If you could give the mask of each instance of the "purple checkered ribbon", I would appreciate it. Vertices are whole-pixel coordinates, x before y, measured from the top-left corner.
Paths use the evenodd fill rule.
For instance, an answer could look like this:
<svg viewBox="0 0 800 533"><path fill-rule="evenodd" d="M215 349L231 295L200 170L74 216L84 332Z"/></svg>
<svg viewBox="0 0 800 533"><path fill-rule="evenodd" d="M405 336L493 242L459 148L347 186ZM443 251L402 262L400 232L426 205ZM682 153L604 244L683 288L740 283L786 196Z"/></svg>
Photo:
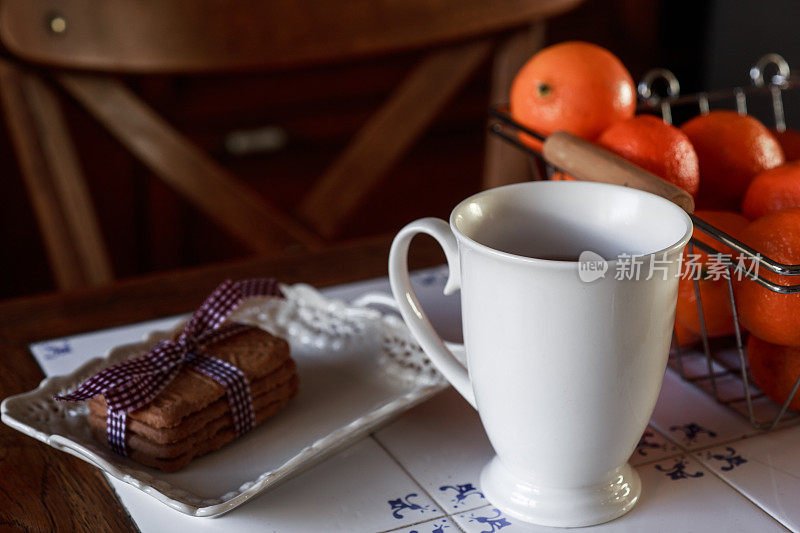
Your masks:
<svg viewBox="0 0 800 533"><path fill-rule="evenodd" d="M126 438L126 413L150 404L178 374L185 366L211 378L224 387L237 435L250 430L255 424L255 414L248 380L241 370L227 362L203 353L205 347L242 333L252 327L240 324L222 325L229 315L247 298L259 296L285 297L274 279L251 279L235 282L228 280L220 284L192 316L176 340L160 342L145 355L113 365L88 378L77 390L67 395L54 397L60 401L85 401L102 394L107 402L107 438L112 449L122 455L127 455Z"/></svg>

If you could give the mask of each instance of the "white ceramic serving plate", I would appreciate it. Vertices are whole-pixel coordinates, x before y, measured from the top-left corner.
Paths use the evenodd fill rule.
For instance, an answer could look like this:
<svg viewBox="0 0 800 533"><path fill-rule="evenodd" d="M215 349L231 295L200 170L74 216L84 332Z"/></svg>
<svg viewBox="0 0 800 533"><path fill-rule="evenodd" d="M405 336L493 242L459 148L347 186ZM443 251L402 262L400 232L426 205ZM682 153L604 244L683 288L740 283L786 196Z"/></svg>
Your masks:
<svg viewBox="0 0 800 533"><path fill-rule="evenodd" d="M143 353L156 342L171 335L167 332L155 332L146 341L113 348L107 356L92 359L69 375L45 379L36 390L4 399L0 408L3 422L58 449L76 456L148 494L183 514L204 517L216 516L229 511L359 439L395 415L424 400L446 386L437 372L433 369L399 317L363 307L328 300L308 285L283 286L287 298L255 300L237 310L232 319L256 325L289 340L300 378L300 392L281 413L220 450L197 459L180 472L166 473L146 467L114 453L91 437L86 420L86 405L54 402L53 395L74 389L80 382L103 367ZM360 303L382 303L381 298L367 298Z"/></svg>

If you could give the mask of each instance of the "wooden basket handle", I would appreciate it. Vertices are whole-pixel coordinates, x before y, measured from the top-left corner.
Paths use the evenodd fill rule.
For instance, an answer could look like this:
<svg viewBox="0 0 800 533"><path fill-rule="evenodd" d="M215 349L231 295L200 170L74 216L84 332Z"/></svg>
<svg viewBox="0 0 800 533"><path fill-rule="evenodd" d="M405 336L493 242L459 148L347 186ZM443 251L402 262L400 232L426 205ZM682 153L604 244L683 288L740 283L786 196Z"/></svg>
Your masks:
<svg viewBox="0 0 800 533"><path fill-rule="evenodd" d="M567 132L560 131L552 134L545 140L542 152L548 162L581 179L620 185L634 188L658 195L673 202L691 214L694 210L694 200L688 192L674 185L614 154L588 141Z"/></svg>

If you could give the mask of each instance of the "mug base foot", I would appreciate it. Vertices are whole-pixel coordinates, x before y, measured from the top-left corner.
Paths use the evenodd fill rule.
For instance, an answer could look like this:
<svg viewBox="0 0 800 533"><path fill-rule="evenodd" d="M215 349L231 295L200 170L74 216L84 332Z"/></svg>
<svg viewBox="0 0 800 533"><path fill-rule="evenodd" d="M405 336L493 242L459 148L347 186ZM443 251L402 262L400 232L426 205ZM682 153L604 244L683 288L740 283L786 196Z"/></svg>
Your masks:
<svg viewBox="0 0 800 533"><path fill-rule="evenodd" d="M530 479L523 478L512 473L501 464L496 455L483 469L480 478L481 489L486 498L507 516L523 521L545 526L562 527L577 527L595 525L618 518L632 509L638 500L641 490L641 483L638 473L626 463L612 473L608 481L590 486L569 488L543 486Z"/></svg>

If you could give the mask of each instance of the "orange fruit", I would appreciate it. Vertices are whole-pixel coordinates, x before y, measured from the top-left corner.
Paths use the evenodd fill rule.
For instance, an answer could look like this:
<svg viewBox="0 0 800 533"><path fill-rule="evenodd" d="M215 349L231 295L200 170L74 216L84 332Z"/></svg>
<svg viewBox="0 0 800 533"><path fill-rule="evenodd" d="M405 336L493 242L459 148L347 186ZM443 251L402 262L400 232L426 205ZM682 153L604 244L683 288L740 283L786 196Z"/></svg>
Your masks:
<svg viewBox="0 0 800 533"><path fill-rule="evenodd" d="M698 157L687 136L677 128L652 115L639 115L613 124L600 135L596 143L640 167L685 190L694 196L698 192L699 180L699 170Z"/></svg>
<svg viewBox="0 0 800 533"><path fill-rule="evenodd" d="M683 325L676 321L674 326L675 334L676 339L679 347L687 346L695 343L700 340L700 336L694 332L687 329Z"/></svg>
<svg viewBox="0 0 800 533"><path fill-rule="evenodd" d="M723 337L735 334L735 328L727 283L724 279L714 280L698 279L698 284L703 312L703 322L701 322L698 308L694 284L691 279L679 279L678 300L676 308L676 323L680 324L689 332L698 336L702 335L702 325L705 325L706 333L709 338Z"/></svg>
<svg viewBox="0 0 800 533"><path fill-rule="evenodd" d="M789 346L800 346L800 294L782 294L774 292L749 279L742 279L735 282L737 305L741 322L750 332L764 340L777 344ZM741 240L765 256L782 263L789 264L800 264L800 207L771 213L749 224L742 233ZM778 275L760 267L758 275L779 285L791 285L800 284L800 277Z"/></svg>
<svg viewBox="0 0 800 533"><path fill-rule="evenodd" d="M615 122L633 116L636 104L635 87L630 74L620 60L613 54L600 46L580 41L571 41L550 46L538 52L519 70L512 84L510 95L510 113L515 120L533 130L546 136L556 131L564 130L589 140L595 140L602 131ZM523 134L522 139L537 150L542 144Z"/></svg>
<svg viewBox="0 0 800 533"><path fill-rule="evenodd" d="M752 377L756 385L770 398L778 404L782 405L788 397L800 373L800 347L790 347L772 344L751 334L747 344L747 356ZM796 393L788 407L795 410L800 410L800 393Z"/></svg>
<svg viewBox="0 0 800 533"><path fill-rule="evenodd" d="M699 209L694 211L694 215L718 229L737 239L741 237L743 231L749 224L749 220L737 212L720 210L707 210ZM694 238L708 245L723 254L730 254L735 261L737 253L732 249L696 227L693 232ZM702 256L700 260L705 261L707 254L698 247L694 247L693 252Z"/></svg>
<svg viewBox="0 0 800 533"><path fill-rule="evenodd" d="M703 313L703 324L709 337L723 337L735 334L735 327L728 283L726 278L721 276L716 279L706 279L710 262L714 260L705 252L694 246L692 253L697 255L696 262L701 269L698 286ZM687 276L682 276L679 282L676 312L676 323L680 324L689 332L699 336L702 332L692 269L688 264L689 252L687 248L684 252L684 266ZM739 238L748 223L747 219L737 213L724 211L711 211L697 210L694 215L734 237ZM731 255L734 262L736 258L733 250L696 228L692 236L713 247L721 253Z"/></svg>
<svg viewBox="0 0 800 533"><path fill-rule="evenodd" d="M792 161L800 159L800 132L788 129L781 132L775 129L770 129L771 132L783 149L786 161Z"/></svg>
<svg viewBox="0 0 800 533"><path fill-rule="evenodd" d="M579 181L575 177L569 174L559 170L556 170L550 178L551 181Z"/></svg>
<svg viewBox="0 0 800 533"><path fill-rule="evenodd" d="M737 210L750 182L756 175L764 170L776 167L784 163L783 151L777 141L765 126L753 117L740 115L732 111L713 111L689 120L680 128L689 138L699 158L700 182L697 204L699 208Z"/></svg>
<svg viewBox="0 0 800 533"><path fill-rule="evenodd" d="M800 161L794 161L765 171L757 175L750 184L742 202L742 212L747 218L754 220L772 212L789 208L800 207Z"/></svg>

